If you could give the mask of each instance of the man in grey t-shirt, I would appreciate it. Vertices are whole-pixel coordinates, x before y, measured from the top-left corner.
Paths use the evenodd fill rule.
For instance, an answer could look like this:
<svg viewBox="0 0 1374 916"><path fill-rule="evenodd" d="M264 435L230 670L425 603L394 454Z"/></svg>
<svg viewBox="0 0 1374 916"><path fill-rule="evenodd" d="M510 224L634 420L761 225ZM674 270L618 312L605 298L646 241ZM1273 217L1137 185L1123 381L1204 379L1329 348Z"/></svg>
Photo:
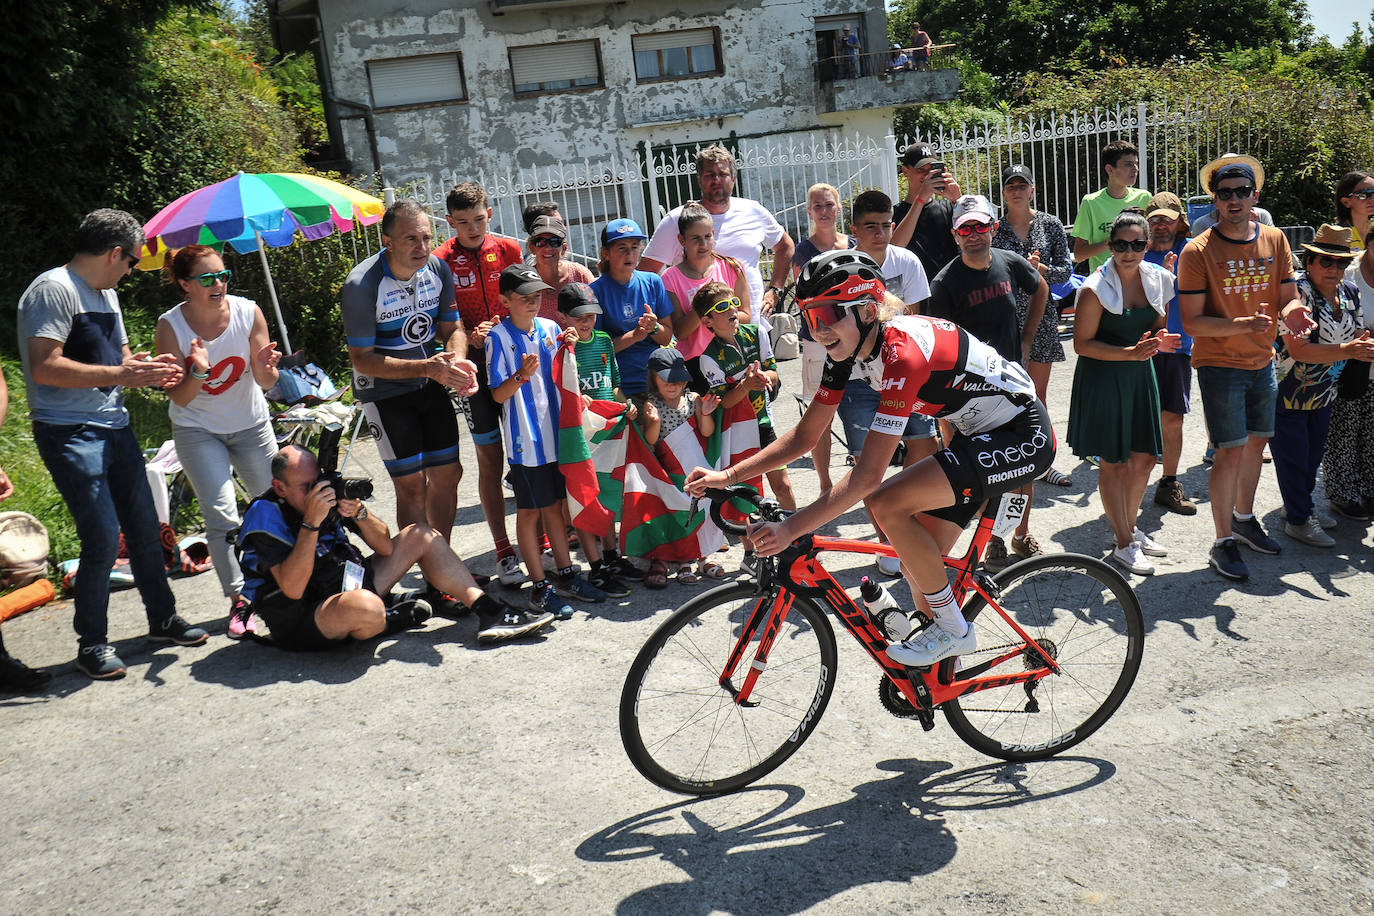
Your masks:
<svg viewBox="0 0 1374 916"><path fill-rule="evenodd" d="M40 274L21 297L18 312L19 343L36 447L72 514L82 546L74 590L74 627L79 637L78 667L94 679L123 678L126 668L108 641L107 616L110 571L118 554L120 530L124 533L132 573L144 603L152 642L199 645L208 639L205 629L190 626L176 613L175 600L167 582L160 537L160 525L144 472L142 451L130 428L122 393L124 387L169 387L180 382L184 369L174 356L131 352L114 288L138 261L144 238L139 222L123 210L99 209L87 215L77 231L75 253L67 264Z"/></svg>

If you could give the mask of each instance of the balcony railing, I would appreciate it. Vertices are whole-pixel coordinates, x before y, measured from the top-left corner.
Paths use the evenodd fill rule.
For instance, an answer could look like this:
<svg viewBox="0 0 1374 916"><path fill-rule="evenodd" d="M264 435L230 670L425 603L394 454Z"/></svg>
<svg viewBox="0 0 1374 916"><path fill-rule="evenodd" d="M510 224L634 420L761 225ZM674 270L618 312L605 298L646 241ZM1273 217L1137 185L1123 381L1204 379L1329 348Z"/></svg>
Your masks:
<svg viewBox="0 0 1374 916"><path fill-rule="evenodd" d="M904 73L945 69L953 67L950 50L954 44L941 44L928 46L928 55L918 55L917 49L911 48L888 50L849 55L842 52L833 56L821 58L814 63L815 80L822 83L876 76L899 76Z"/></svg>

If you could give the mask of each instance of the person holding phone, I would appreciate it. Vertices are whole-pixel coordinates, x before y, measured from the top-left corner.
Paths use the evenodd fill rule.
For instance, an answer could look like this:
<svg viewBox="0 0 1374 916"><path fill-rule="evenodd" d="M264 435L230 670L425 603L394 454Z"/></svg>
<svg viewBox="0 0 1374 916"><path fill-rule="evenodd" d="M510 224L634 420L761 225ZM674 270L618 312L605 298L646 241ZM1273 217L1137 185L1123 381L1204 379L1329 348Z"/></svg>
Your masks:
<svg viewBox="0 0 1374 916"><path fill-rule="evenodd" d="M915 142L904 150L899 160L899 172L908 184L905 199L896 205L893 212L894 227L890 245L905 247L917 255L928 277L933 277L960 254L951 234L953 205L961 195L960 187L930 145Z"/></svg>

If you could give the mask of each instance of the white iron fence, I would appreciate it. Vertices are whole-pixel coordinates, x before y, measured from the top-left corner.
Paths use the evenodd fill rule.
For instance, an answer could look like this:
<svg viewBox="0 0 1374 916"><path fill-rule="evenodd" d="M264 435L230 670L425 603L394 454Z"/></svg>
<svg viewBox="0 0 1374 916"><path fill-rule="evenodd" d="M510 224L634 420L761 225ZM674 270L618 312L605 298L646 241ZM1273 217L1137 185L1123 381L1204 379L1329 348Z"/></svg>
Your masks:
<svg viewBox="0 0 1374 916"><path fill-rule="evenodd" d="M1082 196L1106 184L1100 160L1101 149L1116 138L1130 140L1140 151L1142 188L1173 191L1185 200L1198 191L1198 166L1226 151L1245 152L1264 160L1274 138L1264 122L1239 106L1199 108L1141 104L1119 109L1069 113L964 126L922 138L942 156L965 191L986 194L995 204L1000 202L1000 172L1017 161L1030 166L1036 177L1037 205L1071 226ZM610 218L634 217L649 234L666 211L696 196L694 157L698 144L648 148L642 144L627 158L570 162L555 166L461 175L447 172L387 192L419 201L432 212L438 240L450 234L443 218L445 192L459 180L472 179L486 189L494 209L491 231L524 241L521 210L535 201L554 201L569 225L571 256L587 264L597 261L600 229ZM835 185L846 202L863 189L878 188L898 199L897 156L912 138L873 137L818 130L762 137L725 137L717 140L735 153L739 169L736 194L759 201L798 239L810 234L805 214L807 188L818 181ZM376 230L354 234L360 258L375 252L380 244Z"/></svg>

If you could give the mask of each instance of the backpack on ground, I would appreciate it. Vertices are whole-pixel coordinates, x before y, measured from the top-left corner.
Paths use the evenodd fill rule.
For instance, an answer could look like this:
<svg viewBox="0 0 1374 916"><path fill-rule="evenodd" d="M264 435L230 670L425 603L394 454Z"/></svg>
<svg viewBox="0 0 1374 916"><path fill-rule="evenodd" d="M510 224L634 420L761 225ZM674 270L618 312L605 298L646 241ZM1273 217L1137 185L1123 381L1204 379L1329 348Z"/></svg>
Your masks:
<svg viewBox="0 0 1374 916"><path fill-rule="evenodd" d="M5 587L22 586L46 575L48 566L50 546L48 533L42 523L32 515L19 511L0 512L0 584Z"/></svg>

